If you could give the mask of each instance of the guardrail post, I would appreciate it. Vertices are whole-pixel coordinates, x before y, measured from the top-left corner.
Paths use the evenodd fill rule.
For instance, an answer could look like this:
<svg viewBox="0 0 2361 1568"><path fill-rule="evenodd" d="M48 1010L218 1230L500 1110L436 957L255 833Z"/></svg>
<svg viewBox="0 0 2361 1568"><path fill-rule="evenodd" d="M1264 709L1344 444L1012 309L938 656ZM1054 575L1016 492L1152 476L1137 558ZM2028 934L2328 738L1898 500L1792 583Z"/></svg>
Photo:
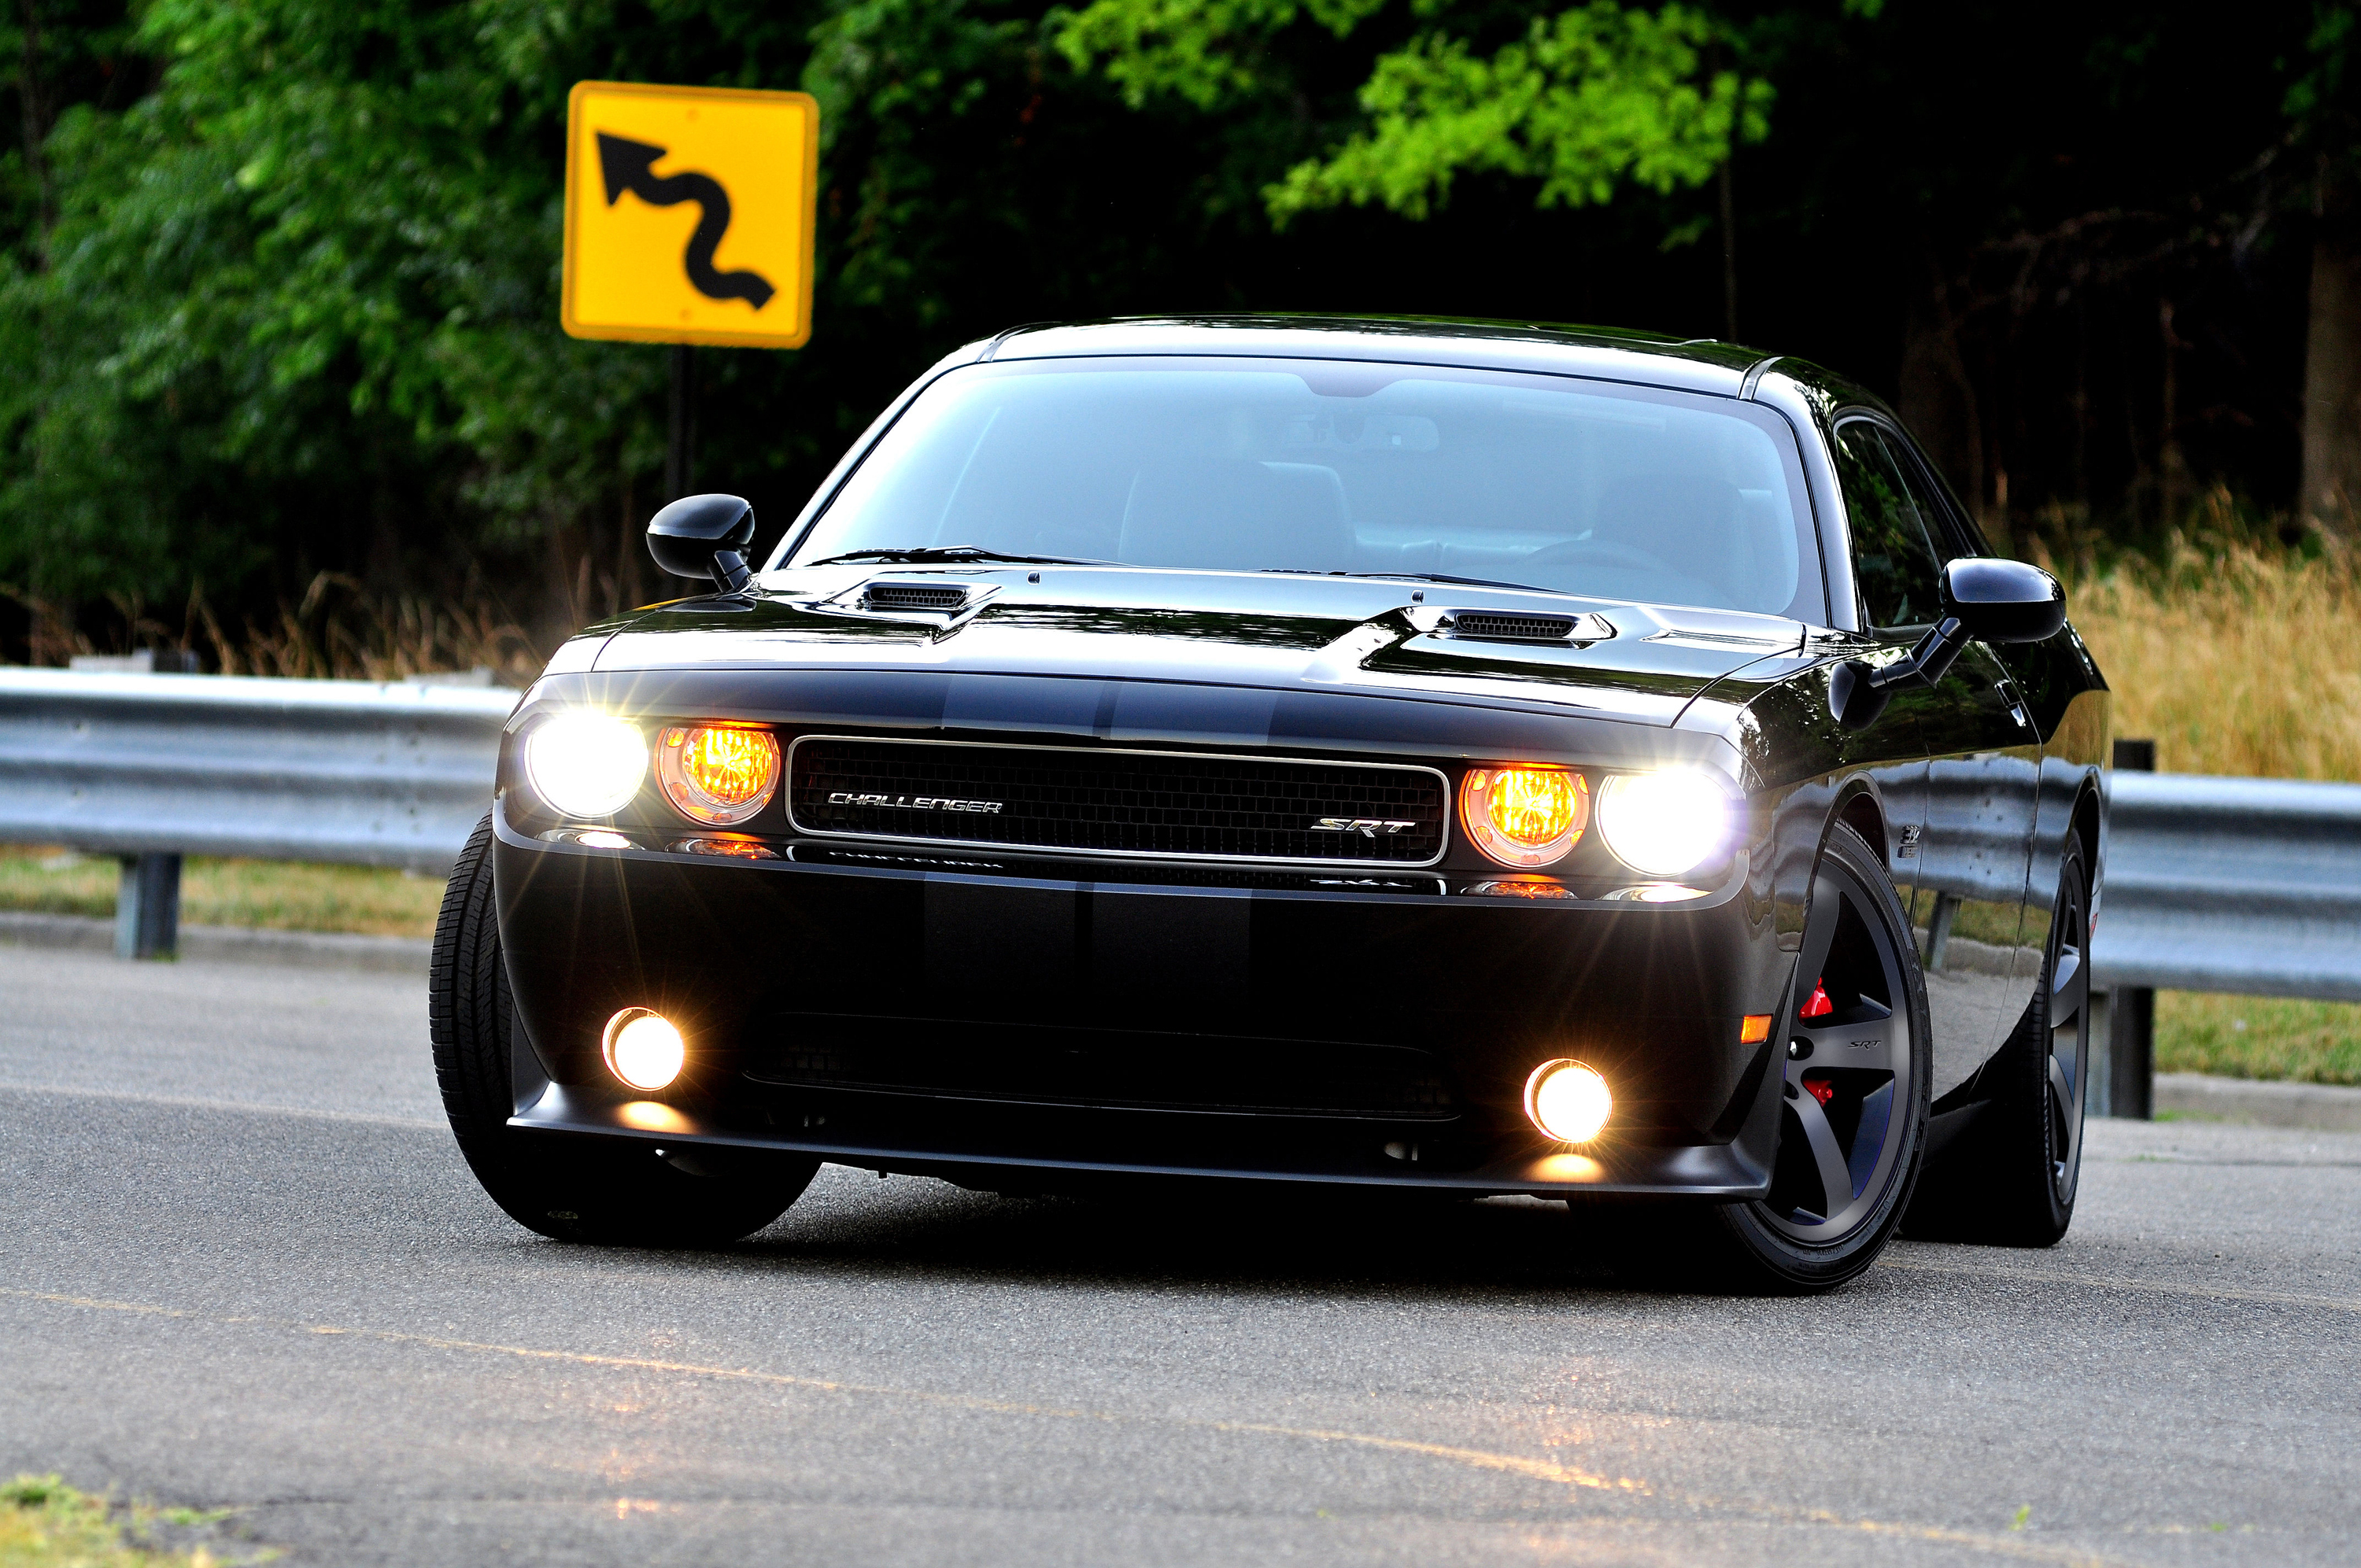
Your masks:
<svg viewBox="0 0 2361 1568"><path fill-rule="evenodd" d="M2109 1107L2105 1114L2126 1119L2153 1120L2154 1047L2153 1043L2154 990L2144 987L2123 987L2113 992L2109 1013ZM2157 743L2151 739L2116 739L2113 743L2112 763L2116 771L2154 773Z"/></svg>
<svg viewBox="0 0 2361 1568"><path fill-rule="evenodd" d="M151 852L122 857L115 929L115 954L124 959L170 959L177 957L177 936L182 858L178 854Z"/></svg>
<svg viewBox="0 0 2361 1568"><path fill-rule="evenodd" d="M2111 998L2108 1049L2109 1062L2110 1105L2106 1113L2118 1118L2153 1120L2154 1052L2153 1043L2154 990L2126 987L2114 992Z"/></svg>
<svg viewBox="0 0 2361 1568"><path fill-rule="evenodd" d="M2084 1027L2086 1032L2084 1103L2086 1116L2109 1117L2114 1114L2113 1080L2113 992L2094 985L2088 994Z"/></svg>

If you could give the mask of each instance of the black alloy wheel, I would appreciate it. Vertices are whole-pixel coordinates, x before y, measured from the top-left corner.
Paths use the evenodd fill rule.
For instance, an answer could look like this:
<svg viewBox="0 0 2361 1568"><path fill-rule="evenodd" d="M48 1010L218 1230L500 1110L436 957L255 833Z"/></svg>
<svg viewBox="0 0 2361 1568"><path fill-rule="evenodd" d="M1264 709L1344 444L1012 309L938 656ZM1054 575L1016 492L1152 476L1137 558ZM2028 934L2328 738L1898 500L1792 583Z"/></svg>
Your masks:
<svg viewBox="0 0 2361 1568"><path fill-rule="evenodd" d="M496 921L489 817L472 834L454 870L438 918L430 968L430 1028L439 1084L458 1148L487 1192L513 1220L544 1235L568 1241L683 1247L724 1245L766 1226L795 1201L818 1170L818 1159L745 1150L671 1150L522 1131L508 1125L513 1103L511 1050L522 1047Z"/></svg>
<svg viewBox="0 0 2361 1568"><path fill-rule="evenodd" d="M1816 869L1784 1025L1779 1144L1766 1198L1713 1210L1726 1279L1739 1286L1785 1290L1824 1289L1867 1269L1892 1236L1915 1185L1925 1146L1930 1079L1930 1029L1924 981L1910 927L1882 860L1851 828L1833 825Z"/></svg>

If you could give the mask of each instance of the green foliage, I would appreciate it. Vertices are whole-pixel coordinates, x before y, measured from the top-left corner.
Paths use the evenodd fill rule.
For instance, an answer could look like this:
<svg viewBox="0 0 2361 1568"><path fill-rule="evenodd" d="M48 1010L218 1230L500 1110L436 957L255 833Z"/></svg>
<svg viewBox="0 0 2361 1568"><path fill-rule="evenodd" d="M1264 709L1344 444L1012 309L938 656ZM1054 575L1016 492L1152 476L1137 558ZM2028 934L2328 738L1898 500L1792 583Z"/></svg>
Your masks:
<svg viewBox="0 0 2361 1568"><path fill-rule="evenodd" d="M1386 0L1096 0L1081 12L1052 14L1058 45L1078 70L1100 69L1122 88L1126 103L1137 109L1155 94L1174 94L1200 110L1213 110L1239 98L1286 86L1287 77L1270 58L1268 40L1304 18L1341 39L1386 5Z"/></svg>
<svg viewBox="0 0 2361 1568"><path fill-rule="evenodd" d="M566 93L586 77L810 90L823 104L818 289L813 345L794 355L700 351L699 480L750 495L771 539L839 452L913 372L961 340L1027 320L1215 308L1422 310L1719 331L1721 259L1663 251L1720 225L1714 175L1738 159L1738 221L1782 240L1745 250L1748 323L1782 346L1878 377L1894 362L1905 283L1941 269L1991 335L1946 351L1994 386L2056 390L2064 373L2002 371L2038 345L2154 341L2159 256L2221 257L2246 299L2268 296L2279 210L2233 183L2292 133L2335 157L2350 153L2347 1L2222 26L2188 0L2058 11L2015 0L1904 8L1869 0L24 0L0 20L1 124L24 130L0 164L0 647L22 657L27 599L54 606L60 625L169 637L184 615L277 628L327 573L387 603L471 594L481 624L550 632L658 591L636 536L660 496L667 379L664 349L569 340L556 329ZM2119 405L1986 410L1982 428L2021 497L2138 486L2153 460L2102 438L2151 441L2154 364L2121 359ZM2268 494L2286 408L2271 345L2301 338L2259 306L2228 328L2176 328L2250 381L2210 386L2191 349L2180 364L2185 441L2213 440ZM2130 315L2027 325L2035 300L2087 313L2114 287ZM2204 208L2167 233L2124 225Z"/></svg>
<svg viewBox="0 0 2361 1568"><path fill-rule="evenodd" d="M1330 204L1377 203L1412 218L1425 218L1461 171L1485 170L1538 181L1539 205L1607 203L1625 181L1661 193L1705 182L1730 156L1738 140L1760 141L1767 133L1773 85L1730 69L1707 70L1707 52L1736 45L1734 32L1700 12L1672 4L1654 13L1595 0L1592 4L1532 22L1524 38L1481 59L1460 38L1431 33L1380 59L1358 99L1375 125L1325 159L1300 162L1268 194L1276 220Z"/></svg>
<svg viewBox="0 0 2361 1568"><path fill-rule="evenodd" d="M1599 0L1556 14L1532 16L1501 46L1484 53L1470 35L1499 30L1498 7L1453 7L1448 0L1413 0L1412 12L1427 27L1400 46L1377 53L1355 97L1367 126L1316 157L1298 161L1263 193L1275 224L1323 207L1378 204L1416 220L1427 217L1463 172L1487 172L1535 181L1539 206L1604 204L1627 182L1662 194L1707 181L1740 142L1763 139L1775 90L1760 73L1744 73L1745 34L1707 11L1674 3L1654 10ZM1078 68L1102 71L1136 107L1162 93L1208 111L1250 97L1290 92L1297 83L1273 59L1273 42L1305 21L1342 39L1386 7L1375 0L1096 0L1083 10L1053 18L1059 45Z"/></svg>

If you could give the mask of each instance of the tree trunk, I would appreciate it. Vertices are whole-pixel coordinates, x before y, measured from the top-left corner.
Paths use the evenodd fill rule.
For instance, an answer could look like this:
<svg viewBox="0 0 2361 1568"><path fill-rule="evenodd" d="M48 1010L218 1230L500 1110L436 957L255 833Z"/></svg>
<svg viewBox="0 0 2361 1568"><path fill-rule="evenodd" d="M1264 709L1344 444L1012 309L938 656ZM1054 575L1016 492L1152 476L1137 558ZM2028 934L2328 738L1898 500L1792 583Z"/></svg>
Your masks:
<svg viewBox="0 0 2361 1568"><path fill-rule="evenodd" d="M2314 238L2305 371L2302 473L2299 511L2322 528L2352 537L2361 529L2361 239L2340 225Z"/></svg>
<svg viewBox="0 0 2361 1568"><path fill-rule="evenodd" d="M1908 291L1898 385L1898 411L1927 455L1960 494L1981 523L1990 515L1980 413L1959 343L1959 324L1949 310L1948 291L1938 267L1929 261L1922 285Z"/></svg>

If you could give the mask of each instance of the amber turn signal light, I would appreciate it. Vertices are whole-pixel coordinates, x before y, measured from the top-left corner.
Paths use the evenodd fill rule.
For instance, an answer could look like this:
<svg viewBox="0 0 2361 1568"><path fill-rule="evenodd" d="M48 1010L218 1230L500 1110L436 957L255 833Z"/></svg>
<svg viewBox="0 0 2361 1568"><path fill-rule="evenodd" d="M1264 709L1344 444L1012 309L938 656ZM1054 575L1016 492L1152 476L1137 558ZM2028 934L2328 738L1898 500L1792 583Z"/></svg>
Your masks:
<svg viewBox="0 0 2361 1568"><path fill-rule="evenodd" d="M690 820L710 826L728 826L745 822L759 813L775 792L780 775L780 750L775 737L766 729L729 725L670 727L661 731L656 747L656 769L662 791L674 806Z"/></svg>
<svg viewBox="0 0 2361 1568"><path fill-rule="evenodd" d="M1578 841L1589 820L1589 787L1584 775L1564 768L1520 767L1470 770L1461 791L1461 817L1469 837L1486 856L1503 865L1523 867L1547 865L1563 859Z"/></svg>
<svg viewBox="0 0 2361 1568"><path fill-rule="evenodd" d="M1741 1044L1761 1044L1768 1038L1773 1017L1770 1014L1760 1015L1744 1015L1741 1021Z"/></svg>

